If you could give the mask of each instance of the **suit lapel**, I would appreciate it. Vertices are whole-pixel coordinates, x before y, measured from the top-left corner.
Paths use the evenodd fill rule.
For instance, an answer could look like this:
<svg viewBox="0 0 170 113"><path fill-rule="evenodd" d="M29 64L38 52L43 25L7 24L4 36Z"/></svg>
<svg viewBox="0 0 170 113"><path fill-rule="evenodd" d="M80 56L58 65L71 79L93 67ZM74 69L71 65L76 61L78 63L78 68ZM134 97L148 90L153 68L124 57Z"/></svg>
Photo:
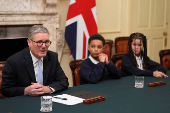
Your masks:
<svg viewBox="0 0 170 113"><path fill-rule="evenodd" d="M34 69L33 64L33 63L30 53L29 48L26 48L25 54L26 52L25 57L25 65L32 80L32 82L36 83L34 82L36 82Z"/></svg>
<svg viewBox="0 0 170 113"><path fill-rule="evenodd" d="M50 68L50 63L48 55L46 55L43 60L43 80L45 86L47 80Z"/></svg>

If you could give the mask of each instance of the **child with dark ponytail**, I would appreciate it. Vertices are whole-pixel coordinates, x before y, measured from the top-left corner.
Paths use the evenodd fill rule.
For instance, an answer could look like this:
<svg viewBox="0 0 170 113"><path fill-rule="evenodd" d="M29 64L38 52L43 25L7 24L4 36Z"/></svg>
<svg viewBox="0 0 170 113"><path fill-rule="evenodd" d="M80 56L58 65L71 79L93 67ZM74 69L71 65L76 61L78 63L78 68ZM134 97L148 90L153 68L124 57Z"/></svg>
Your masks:
<svg viewBox="0 0 170 113"><path fill-rule="evenodd" d="M149 59L149 57L147 55L147 41L146 36L141 33L132 33L129 38L129 39L128 43L129 49L128 53L125 54L122 59L121 69L122 71L122 76L134 75L141 76L153 76L159 78L163 78L169 77L164 73L166 73L166 69L161 65Z"/></svg>

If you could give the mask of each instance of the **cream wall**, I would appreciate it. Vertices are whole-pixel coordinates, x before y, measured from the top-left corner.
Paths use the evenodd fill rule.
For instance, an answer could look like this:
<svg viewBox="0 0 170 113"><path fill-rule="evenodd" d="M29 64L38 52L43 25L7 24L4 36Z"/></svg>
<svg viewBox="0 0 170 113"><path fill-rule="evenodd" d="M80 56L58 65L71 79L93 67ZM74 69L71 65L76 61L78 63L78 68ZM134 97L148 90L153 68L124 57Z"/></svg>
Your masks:
<svg viewBox="0 0 170 113"><path fill-rule="evenodd" d="M96 0L97 12L98 33L104 36L106 40L107 39L111 39L113 40L116 38L114 37L123 36L128 36L129 34L129 17L130 11L129 13L130 5L130 0ZM73 86L72 80L72 76L71 71L69 66L69 62L72 60L74 60L69 57L70 53L70 51L67 45L66 43L65 46L61 60L61 65L63 69L69 80L70 87ZM59 28L63 30L63 31L65 30L65 26L67 14L68 9L70 0L58 0L59 21L60 25Z"/></svg>
<svg viewBox="0 0 170 113"><path fill-rule="evenodd" d="M129 4L130 6L129 0L106 0L108 1L100 0L96 0L97 9L98 25L98 30L99 34L102 34L105 38L106 39L110 39L114 40L116 38L114 37L123 36L127 36L129 32L128 28L129 28L128 22L129 20Z"/></svg>

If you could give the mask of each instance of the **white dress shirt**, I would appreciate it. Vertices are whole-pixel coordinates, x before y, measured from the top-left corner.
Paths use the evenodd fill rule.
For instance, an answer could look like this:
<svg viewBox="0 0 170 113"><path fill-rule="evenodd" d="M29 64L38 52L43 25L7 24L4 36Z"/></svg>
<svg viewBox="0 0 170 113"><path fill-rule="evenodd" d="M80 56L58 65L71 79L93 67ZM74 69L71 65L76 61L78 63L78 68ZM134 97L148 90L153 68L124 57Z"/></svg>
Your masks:
<svg viewBox="0 0 170 113"><path fill-rule="evenodd" d="M31 52L30 50L30 53L32 58L34 69L36 81L37 81L37 72L38 60L40 60L36 58ZM40 64L41 66L42 72L43 70L43 58L42 56ZM55 92L55 89L51 87L48 88L52 89L53 92L51 93Z"/></svg>
<svg viewBox="0 0 170 113"><path fill-rule="evenodd" d="M136 55L134 55L136 59L137 63L139 67L138 68L142 70L143 70L143 57L139 56L138 58Z"/></svg>

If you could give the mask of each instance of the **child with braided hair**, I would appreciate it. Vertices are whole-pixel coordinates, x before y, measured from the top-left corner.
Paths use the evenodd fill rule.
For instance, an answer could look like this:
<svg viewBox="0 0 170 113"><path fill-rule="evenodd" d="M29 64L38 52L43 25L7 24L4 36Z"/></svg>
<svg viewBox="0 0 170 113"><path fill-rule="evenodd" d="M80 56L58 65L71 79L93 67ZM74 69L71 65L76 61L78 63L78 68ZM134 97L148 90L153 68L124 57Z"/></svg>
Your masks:
<svg viewBox="0 0 170 113"><path fill-rule="evenodd" d="M149 58L147 55L147 40L145 35L141 33L132 33L129 38L128 44L129 48L128 53L125 54L122 59L121 69L122 71L122 76L134 75L141 76L153 76L159 78L163 78L169 77L165 74L166 72L166 70L162 65L151 60Z"/></svg>

